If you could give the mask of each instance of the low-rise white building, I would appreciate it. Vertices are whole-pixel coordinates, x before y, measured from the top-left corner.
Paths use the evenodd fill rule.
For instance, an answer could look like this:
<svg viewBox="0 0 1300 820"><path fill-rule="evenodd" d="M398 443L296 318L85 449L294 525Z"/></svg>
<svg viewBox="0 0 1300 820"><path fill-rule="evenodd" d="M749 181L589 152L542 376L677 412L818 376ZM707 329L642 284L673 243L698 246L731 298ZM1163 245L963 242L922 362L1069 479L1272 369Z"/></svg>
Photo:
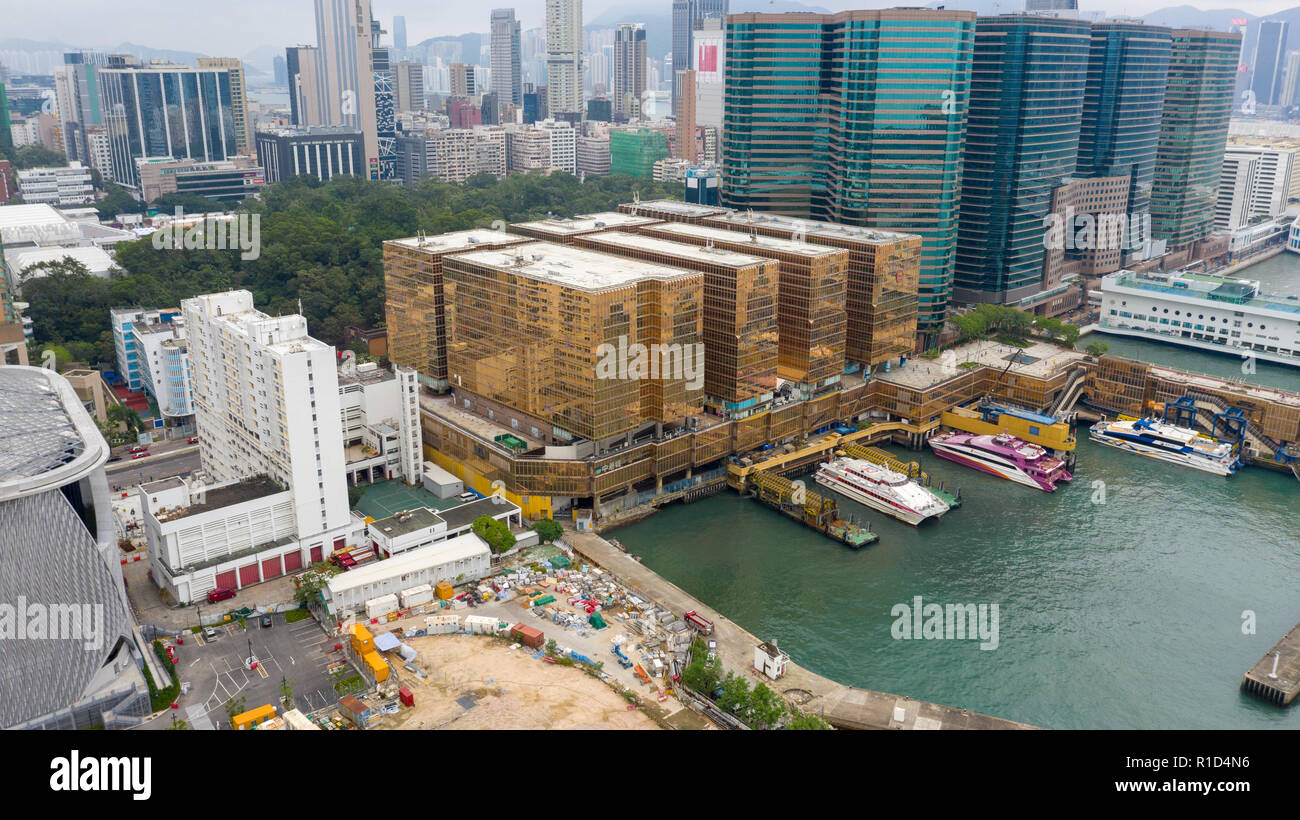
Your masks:
<svg viewBox="0 0 1300 820"><path fill-rule="evenodd" d="M452 539L470 531L475 520L485 516L515 527L522 526L521 509L504 498L497 497L479 500L440 511L424 508L399 512L387 518L377 520L367 525L366 534L376 554L388 557Z"/></svg>
<svg viewBox="0 0 1300 820"><path fill-rule="evenodd" d="M172 478L140 485L138 493L154 582L178 603L203 602L208 591L219 588L238 589L300 570L323 559L343 543L326 544L323 539L298 539L294 493L269 477L259 476L207 487ZM358 521L351 540L355 542L361 533Z"/></svg>
<svg viewBox="0 0 1300 820"><path fill-rule="evenodd" d="M387 595L395 595L423 584L435 585L442 580L455 585L482 579L490 574L490 550L485 542L470 532L449 540L409 551L388 560L377 561L334 576L321 591L330 614L334 617L365 610L366 602Z"/></svg>
<svg viewBox="0 0 1300 820"><path fill-rule="evenodd" d="M81 162L73 161L66 167L45 167L18 171L18 187L24 202L28 204L46 204L58 206L94 203L94 191L90 169L82 166Z"/></svg>
<svg viewBox="0 0 1300 820"><path fill-rule="evenodd" d="M399 479L408 484L420 484L422 477L422 437L419 416L419 390L416 370L398 367L386 371L372 362L340 369L338 379L343 437L348 485L388 479Z"/></svg>

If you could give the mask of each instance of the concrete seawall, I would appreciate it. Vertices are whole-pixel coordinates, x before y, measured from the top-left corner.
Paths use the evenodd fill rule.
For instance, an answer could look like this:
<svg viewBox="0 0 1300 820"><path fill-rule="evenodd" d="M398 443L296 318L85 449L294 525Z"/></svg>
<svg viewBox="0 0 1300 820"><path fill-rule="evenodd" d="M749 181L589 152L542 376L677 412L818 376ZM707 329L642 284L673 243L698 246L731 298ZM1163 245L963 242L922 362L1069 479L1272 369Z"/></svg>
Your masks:
<svg viewBox="0 0 1300 820"><path fill-rule="evenodd" d="M808 712L820 715L838 729L1034 729L1029 725L885 693L851 687L833 681L802 668L792 661L782 679L770 681L753 672L753 650L761 641L718 612L674 585L595 534L566 530L564 540L588 561L611 573L629 589L680 614L693 609L714 622L719 654L728 668L746 672L755 679L764 681Z"/></svg>

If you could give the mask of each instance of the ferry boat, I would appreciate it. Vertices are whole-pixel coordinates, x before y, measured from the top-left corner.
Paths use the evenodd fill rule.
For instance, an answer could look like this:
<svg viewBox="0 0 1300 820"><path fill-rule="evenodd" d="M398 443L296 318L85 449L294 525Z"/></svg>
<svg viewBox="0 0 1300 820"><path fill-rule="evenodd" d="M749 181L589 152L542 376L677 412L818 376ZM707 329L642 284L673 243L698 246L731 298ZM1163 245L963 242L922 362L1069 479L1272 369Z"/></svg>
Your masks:
<svg viewBox="0 0 1300 820"><path fill-rule="evenodd" d="M1059 483L1071 481L1072 476L1063 461L1048 454L1046 449L1038 445L1029 443L1007 433L992 435L980 435L958 432L943 432L929 439L930 446L939 457L1021 484L1054 493Z"/></svg>
<svg viewBox="0 0 1300 820"><path fill-rule="evenodd" d="M1203 437L1192 429L1169 424L1153 419L1137 420L1099 421L1090 428L1090 439L1095 442L1160 460L1223 476L1233 475L1241 464L1231 444Z"/></svg>
<svg viewBox="0 0 1300 820"><path fill-rule="evenodd" d="M929 518L941 516L951 508L936 495L901 473L866 460L843 457L830 460L821 466L814 477L817 483L849 498L914 526Z"/></svg>

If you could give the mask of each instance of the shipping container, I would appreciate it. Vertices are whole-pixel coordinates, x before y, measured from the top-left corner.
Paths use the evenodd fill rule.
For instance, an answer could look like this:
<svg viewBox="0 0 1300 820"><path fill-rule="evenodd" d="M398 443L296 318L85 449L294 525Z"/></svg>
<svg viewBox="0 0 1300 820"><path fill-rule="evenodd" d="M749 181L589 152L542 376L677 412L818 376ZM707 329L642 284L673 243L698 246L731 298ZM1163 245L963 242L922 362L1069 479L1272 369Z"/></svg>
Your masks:
<svg viewBox="0 0 1300 820"><path fill-rule="evenodd" d="M450 634L460 632L460 620L459 616L447 614L438 615L426 617L425 621L427 634Z"/></svg>
<svg viewBox="0 0 1300 820"><path fill-rule="evenodd" d="M232 717L232 725L234 729L239 730L249 729L275 716L275 707L269 703Z"/></svg>
<svg viewBox="0 0 1300 820"><path fill-rule="evenodd" d="M373 651L364 655L362 659L371 672L377 683L387 681L390 670L388 664L377 651Z"/></svg>
<svg viewBox="0 0 1300 820"><path fill-rule="evenodd" d="M510 628L512 637L530 648L537 649L542 647L545 643L544 633L533 627L519 623Z"/></svg>
<svg viewBox="0 0 1300 820"><path fill-rule="evenodd" d="M496 634L498 630L498 622L497 618L489 616L481 616L469 615L464 620L464 625L465 631L474 634Z"/></svg>
<svg viewBox="0 0 1300 820"><path fill-rule="evenodd" d="M405 687L399 688L399 697L402 704L408 707L414 707L414 698L412 693L409 688Z"/></svg>
<svg viewBox="0 0 1300 820"><path fill-rule="evenodd" d="M358 655L363 655L374 650L374 645L373 636L365 626L361 624L354 624L351 628L352 635L351 640L351 644L354 652Z"/></svg>
<svg viewBox="0 0 1300 820"><path fill-rule="evenodd" d="M428 603L432 601L434 597L433 588L430 584L422 584L399 592L402 608L408 608Z"/></svg>
<svg viewBox="0 0 1300 820"><path fill-rule="evenodd" d="M396 595L391 593L386 595L371 599L366 602L366 609L367 617L372 618L377 618L386 615L399 609L399 603Z"/></svg>
<svg viewBox="0 0 1300 820"><path fill-rule="evenodd" d="M454 596L454 591L452 585L448 582L444 580L437 583L435 587L435 591L436 597L442 600L451 600Z"/></svg>

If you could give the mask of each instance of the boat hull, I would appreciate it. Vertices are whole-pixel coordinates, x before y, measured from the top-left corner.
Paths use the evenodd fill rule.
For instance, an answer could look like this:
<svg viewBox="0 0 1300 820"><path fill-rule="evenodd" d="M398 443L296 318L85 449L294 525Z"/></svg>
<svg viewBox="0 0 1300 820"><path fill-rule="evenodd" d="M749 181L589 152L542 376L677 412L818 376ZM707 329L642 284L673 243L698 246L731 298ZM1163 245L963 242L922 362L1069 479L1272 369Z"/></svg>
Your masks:
<svg viewBox="0 0 1300 820"><path fill-rule="evenodd" d="M1041 481L1019 470L1008 467L1002 468L981 462L967 456L960 451L949 447L944 443L931 440L929 443L935 454L942 458L985 473L1026 486L1046 492L1055 492L1056 486L1054 482Z"/></svg>
<svg viewBox="0 0 1300 820"><path fill-rule="evenodd" d="M814 477L817 483L849 499L911 525L916 526L928 518L939 518L947 509L935 513L923 513L909 509L902 509L891 504L886 500L878 498L849 485L832 480L819 472Z"/></svg>
<svg viewBox="0 0 1300 820"><path fill-rule="evenodd" d="M1165 450L1131 441L1109 437L1090 431L1090 440L1096 443L1145 456L1153 459L1175 464L1220 476L1227 477L1233 475L1236 470L1235 462L1219 461L1208 459L1191 457L1186 454L1172 453Z"/></svg>

